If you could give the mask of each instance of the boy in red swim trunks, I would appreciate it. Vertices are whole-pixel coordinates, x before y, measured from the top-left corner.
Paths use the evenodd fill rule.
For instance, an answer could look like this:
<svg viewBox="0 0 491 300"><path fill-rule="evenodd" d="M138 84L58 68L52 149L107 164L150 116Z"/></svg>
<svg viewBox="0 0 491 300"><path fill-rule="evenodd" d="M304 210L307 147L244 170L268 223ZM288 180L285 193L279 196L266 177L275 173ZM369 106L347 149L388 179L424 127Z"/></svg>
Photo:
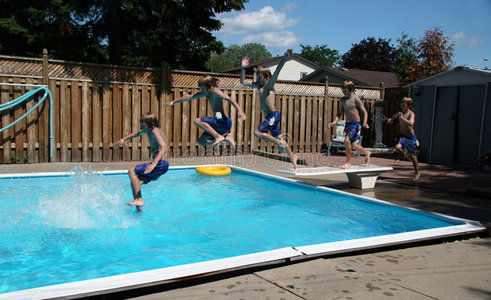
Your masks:
<svg viewBox="0 0 491 300"><path fill-rule="evenodd" d="M346 134L345 140L344 142L347 161L341 168L347 169L351 167L351 155L352 149L362 152L365 156L365 163L369 165L371 153L363 148L359 143L361 127L368 128L370 127L367 123L368 115L361 99L354 93L355 89L352 81L345 81L342 86L342 89L344 96L340 99L338 113L333 122L328 125L330 128L334 126L344 112L346 120L345 130ZM361 126L360 122L361 120L360 115L360 111L363 115L363 121Z"/></svg>
<svg viewBox="0 0 491 300"><path fill-rule="evenodd" d="M120 140L114 143L114 146L122 145L127 140L146 134L148 135L151 153L153 159L152 162L138 165L135 167L128 170L128 172L131 182L134 200L126 204L131 205L135 205L137 209L141 211L144 204L141 194L141 184L146 184L151 181L157 180L159 177L167 172L169 164L166 160L167 158L167 147L164 134L160 128L157 118L152 113L148 113L141 117L140 123L142 130L130 134L124 137Z"/></svg>

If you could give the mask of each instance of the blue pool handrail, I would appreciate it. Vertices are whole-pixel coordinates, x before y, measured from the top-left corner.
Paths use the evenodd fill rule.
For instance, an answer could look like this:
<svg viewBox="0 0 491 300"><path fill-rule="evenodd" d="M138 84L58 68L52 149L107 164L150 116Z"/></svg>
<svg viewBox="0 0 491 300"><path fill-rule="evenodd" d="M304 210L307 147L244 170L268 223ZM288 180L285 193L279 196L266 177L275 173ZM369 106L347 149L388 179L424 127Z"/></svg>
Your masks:
<svg viewBox="0 0 491 300"><path fill-rule="evenodd" d="M29 91L23 95L13 100L6 103L0 104L0 111L7 110L21 103L26 101L30 98L35 95L39 92L44 91L44 94L39 102L22 116L18 119L6 126L0 129L0 133L13 126L19 122L23 119L30 113L34 111L37 107L43 103L46 98L49 98L49 106L50 110L49 115L49 123L50 131L49 135L50 155L52 159L54 150L53 149L54 144L53 143L53 102L52 95L48 87L44 85L17 84L13 83L0 83L0 86L14 86L35 87L35 89Z"/></svg>

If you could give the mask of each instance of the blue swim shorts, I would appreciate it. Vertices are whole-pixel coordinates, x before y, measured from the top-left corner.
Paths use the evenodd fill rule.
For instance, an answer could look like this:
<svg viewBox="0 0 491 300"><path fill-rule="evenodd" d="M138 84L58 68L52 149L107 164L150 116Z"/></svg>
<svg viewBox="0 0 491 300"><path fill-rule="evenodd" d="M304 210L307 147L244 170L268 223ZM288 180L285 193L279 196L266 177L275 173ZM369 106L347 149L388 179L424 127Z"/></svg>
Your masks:
<svg viewBox="0 0 491 300"><path fill-rule="evenodd" d="M281 113L278 111L274 111L272 112L271 112L267 115L265 120L259 125L258 130L260 132L264 133L269 131L273 137L277 138L281 133L281 130L279 125L281 120Z"/></svg>
<svg viewBox="0 0 491 300"><path fill-rule="evenodd" d="M135 172L139 179L143 181L143 184L146 184L151 181L157 180L161 175L165 174L168 170L169 164L167 161L163 160L159 160L159 161L155 167L150 173L146 174L144 174L144 173L146 169L151 163L151 162L138 165L135 168Z"/></svg>
<svg viewBox="0 0 491 300"><path fill-rule="evenodd" d="M417 139L416 135L414 135L410 137L408 137L404 135L399 135L399 139L398 144L400 144L401 145L403 149L407 149L407 151L413 155L416 155L416 150L419 145L419 141Z"/></svg>
<svg viewBox="0 0 491 300"><path fill-rule="evenodd" d="M352 144L358 141L360 137L360 133L361 127L360 122L346 122L344 130L349 139Z"/></svg>
<svg viewBox="0 0 491 300"><path fill-rule="evenodd" d="M200 120L210 125L218 134L223 135L228 132L229 132L232 126L232 120L228 117L223 117L219 119L215 117L201 117Z"/></svg>

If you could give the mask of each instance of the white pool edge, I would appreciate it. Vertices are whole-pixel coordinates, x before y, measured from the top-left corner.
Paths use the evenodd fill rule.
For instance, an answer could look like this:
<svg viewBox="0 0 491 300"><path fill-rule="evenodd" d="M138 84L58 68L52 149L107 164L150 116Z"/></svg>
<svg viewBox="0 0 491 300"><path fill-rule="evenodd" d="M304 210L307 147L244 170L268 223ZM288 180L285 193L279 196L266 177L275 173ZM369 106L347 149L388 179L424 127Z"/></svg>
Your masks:
<svg viewBox="0 0 491 300"><path fill-rule="evenodd" d="M0 294L0 299L43 299L62 298L66 299L99 295L175 282L245 269L270 265L281 264L291 261L298 261L322 256L326 256L385 247L448 237L478 233L487 230L478 222L420 210L368 197L353 194L325 187L310 186L314 188L323 189L389 205L402 207L412 210L431 214L464 222L466 224L416 231L343 241L305 246L295 246L238 256L177 266L87 280L23 290ZM0 178L52 176L64 176L74 174L74 172L41 172L38 173L0 174ZM225 165L232 168L254 173L264 176L299 183L300 181L275 175L260 172L231 165ZM116 170L114 171L98 171L95 173L108 174L117 174L126 173L128 170ZM204 165L171 167L171 169L193 168L199 166L213 166L208 164Z"/></svg>

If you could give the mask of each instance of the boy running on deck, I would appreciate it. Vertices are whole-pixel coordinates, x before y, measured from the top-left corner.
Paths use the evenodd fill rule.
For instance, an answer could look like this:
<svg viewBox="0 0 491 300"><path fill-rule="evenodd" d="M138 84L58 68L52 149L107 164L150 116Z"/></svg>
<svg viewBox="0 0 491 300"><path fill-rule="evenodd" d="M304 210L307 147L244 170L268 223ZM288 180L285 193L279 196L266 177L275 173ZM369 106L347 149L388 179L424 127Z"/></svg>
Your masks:
<svg viewBox="0 0 491 300"><path fill-rule="evenodd" d="M345 126L345 131L346 135L344 143L345 144L346 162L341 168L347 169L351 167L351 157L352 149L362 152L365 156L365 163L369 165L371 153L363 148L359 143L361 127L360 122L360 115L359 110L363 115L362 127L369 129L369 125L367 124L368 114L360 98L354 93L355 91L354 85L352 81L344 81L342 88L344 96L340 99L338 113L333 122L328 125L330 128L334 126L344 112L346 121Z"/></svg>
<svg viewBox="0 0 491 300"><path fill-rule="evenodd" d="M249 59L247 56L242 59L242 68L240 76L240 82L249 87L258 89L260 98L261 111L265 118L265 119L255 131L255 137L277 144L281 152L286 151L292 162L295 170L296 170L298 157L293 152L281 133L281 130L279 126L281 119L281 115L275 105L275 94L274 85L282 68L284 65L288 56L292 55L292 50L288 48L273 75L267 67L260 66L257 71L257 82L246 81L244 80L246 67L249 65Z"/></svg>
<svg viewBox="0 0 491 300"><path fill-rule="evenodd" d="M124 137L120 140L114 143L114 146L122 145L127 140L146 134L148 135L151 153L153 159L152 162L138 165L135 167L128 170L128 172L131 182L134 200L126 204L131 205L135 205L140 212L144 203L141 194L141 184L146 184L151 181L156 180L168 171L169 163L166 161L167 157L167 147L164 134L160 128L158 121L154 115L150 113L146 113L140 120L141 130L137 132L134 132Z"/></svg>
<svg viewBox="0 0 491 300"><path fill-rule="evenodd" d="M201 91L191 96L185 95L166 104L164 104L164 107L168 107L178 103L204 97L209 101L214 115L213 117L206 117L196 118L194 122L196 126L205 131L199 138L198 143L201 146L206 146L212 144L212 148L224 141L228 142L231 146L235 148L235 142L231 134L226 134L230 131L232 124L232 120L225 115L223 103L224 100L229 102L237 109L239 116L242 120L246 120L246 116L242 109L235 100L231 98L218 88L218 79L208 75L201 77L198 82L198 85Z"/></svg>
<svg viewBox="0 0 491 300"><path fill-rule="evenodd" d="M389 120L388 118L388 123L391 124L397 119L399 120L399 127L400 131L398 144L396 145L395 150L401 157L404 153L404 148L409 154L409 156L413 164L415 175L413 176L413 180L418 180L420 177L419 166L416 154L416 149L419 144L414 130L415 114L412 110L412 106L413 104L412 99L408 97L403 97L401 103L401 112L395 113Z"/></svg>

